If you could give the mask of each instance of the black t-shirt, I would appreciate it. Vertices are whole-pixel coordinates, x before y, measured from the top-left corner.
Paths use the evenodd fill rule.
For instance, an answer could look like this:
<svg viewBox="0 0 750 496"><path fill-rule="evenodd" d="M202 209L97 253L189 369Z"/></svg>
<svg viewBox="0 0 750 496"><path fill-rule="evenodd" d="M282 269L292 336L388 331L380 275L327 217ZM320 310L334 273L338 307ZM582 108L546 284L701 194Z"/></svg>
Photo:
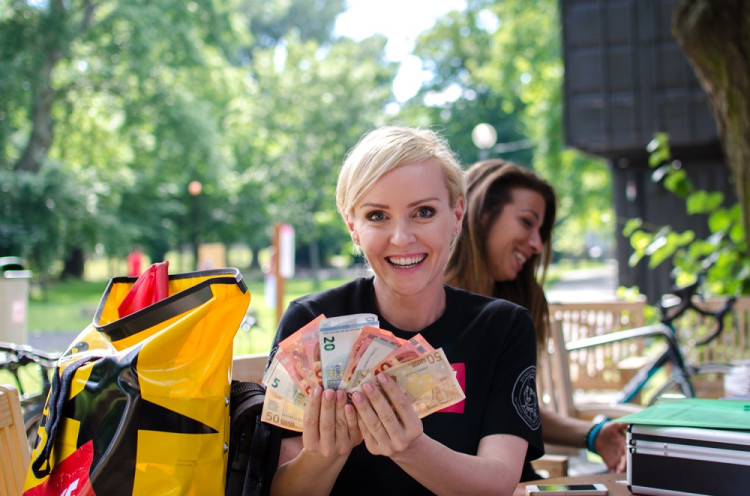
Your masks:
<svg viewBox="0 0 750 496"><path fill-rule="evenodd" d="M445 285L447 309L440 318L419 333L435 348L442 348L453 367L466 396L461 403L422 418L425 434L454 450L475 455L482 437L493 434L513 434L529 441L526 461L536 459L543 454L541 424L536 393L535 361L536 355L535 333L532 321L526 309L505 300L484 297ZM272 347L271 356L275 354L279 342L321 314L330 317L360 313L373 313L379 317L379 326L406 340L415 334L401 330L384 320L377 310L372 278L360 278L336 288L300 298L292 302L282 318ZM370 455L363 442L353 450L333 489L332 494L432 494L387 457Z"/></svg>

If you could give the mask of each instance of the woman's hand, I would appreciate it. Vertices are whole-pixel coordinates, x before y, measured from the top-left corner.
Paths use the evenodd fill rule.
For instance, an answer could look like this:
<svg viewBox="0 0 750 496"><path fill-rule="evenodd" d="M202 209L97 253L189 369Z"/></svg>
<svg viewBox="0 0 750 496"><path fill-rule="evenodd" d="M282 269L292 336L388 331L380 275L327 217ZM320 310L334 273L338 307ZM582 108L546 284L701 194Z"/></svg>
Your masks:
<svg viewBox="0 0 750 496"><path fill-rule="evenodd" d="M332 457L347 456L355 446L362 442L362 435L359 428L356 411L352 405L348 404L346 393L342 390L337 391L330 389L323 390L322 386L317 386L307 400L303 421L302 443L305 451L318 454L323 457Z"/></svg>
<svg viewBox="0 0 750 496"><path fill-rule="evenodd" d="M369 383L363 384L361 393L356 391L351 396L358 415L359 427L369 452L374 455L381 455L390 457L406 450L423 434L423 425L411 405L409 398L399 385L385 373L381 373L376 376L382 390Z"/></svg>
<svg viewBox="0 0 750 496"><path fill-rule="evenodd" d="M602 427L594 441L596 451L602 458L610 472L623 472L626 467L626 438L625 433L627 426L625 423L607 422Z"/></svg>
<svg viewBox="0 0 750 496"><path fill-rule="evenodd" d="M290 494L325 495L330 493L340 472L353 448L363 441L358 425L357 414L353 406L347 403L347 397L344 391L324 390L319 384L312 391L307 399L303 420L303 430L302 435L282 439L278 469L272 481L271 494Z"/></svg>

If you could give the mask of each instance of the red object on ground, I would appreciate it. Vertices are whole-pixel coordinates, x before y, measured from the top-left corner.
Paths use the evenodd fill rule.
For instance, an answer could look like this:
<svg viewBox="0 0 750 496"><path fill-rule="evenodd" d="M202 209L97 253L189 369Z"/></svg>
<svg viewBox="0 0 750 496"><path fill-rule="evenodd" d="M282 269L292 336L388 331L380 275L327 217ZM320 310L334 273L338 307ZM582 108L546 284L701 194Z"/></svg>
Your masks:
<svg viewBox="0 0 750 496"><path fill-rule="evenodd" d="M118 308L118 313L121 318L140 310L169 296L168 283L168 261L153 264L145 271L138 278L123 300Z"/></svg>
<svg viewBox="0 0 750 496"><path fill-rule="evenodd" d="M143 265L144 260L144 256L141 250L137 245L133 252L132 252L127 256L128 270L128 276L137 277L141 275L141 268Z"/></svg>

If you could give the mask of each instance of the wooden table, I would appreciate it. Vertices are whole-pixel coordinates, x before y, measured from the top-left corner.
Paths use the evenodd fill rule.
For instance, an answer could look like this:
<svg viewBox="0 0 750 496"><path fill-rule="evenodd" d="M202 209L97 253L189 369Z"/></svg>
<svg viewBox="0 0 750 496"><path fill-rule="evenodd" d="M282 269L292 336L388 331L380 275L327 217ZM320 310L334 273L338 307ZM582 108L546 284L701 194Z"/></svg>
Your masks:
<svg viewBox="0 0 750 496"><path fill-rule="evenodd" d="M570 477L559 477L524 483L520 484L514 493L514 496L526 496L525 487L528 484L585 484L600 483L605 485L608 490L608 496L631 496L632 494L628 489L626 482L626 473L608 473L604 474L586 475Z"/></svg>

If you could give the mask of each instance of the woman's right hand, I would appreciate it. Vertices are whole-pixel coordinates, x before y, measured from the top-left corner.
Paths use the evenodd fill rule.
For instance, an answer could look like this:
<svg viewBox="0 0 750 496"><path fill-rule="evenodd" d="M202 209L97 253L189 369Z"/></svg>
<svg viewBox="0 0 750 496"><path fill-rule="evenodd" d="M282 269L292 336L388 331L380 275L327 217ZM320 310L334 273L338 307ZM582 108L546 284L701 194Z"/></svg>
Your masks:
<svg viewBox="0 0 750 496"><path fill-rule="evenodd" d="M270 494L291 494L324 495L329 494L352 449L362 442L363 438L358 426L356 411L352 405L347 403L347 396L344 391L324 390L318 384L307 398L303 421L303 430L302 435L282 439L278 470L274 476Z"/></svg>
<svg viewBox="0 0 750 496"><path fill-rule="evenodd" d="M307 399L303 422L303 429L302 438L304 450L310 453L315 453L325 458L344 456L348 456L352 449L363 441L363 437L358 425L356 410L348 402L346 393L342 390L323 389L319 384L313 389L312 393Z"/></svg>

